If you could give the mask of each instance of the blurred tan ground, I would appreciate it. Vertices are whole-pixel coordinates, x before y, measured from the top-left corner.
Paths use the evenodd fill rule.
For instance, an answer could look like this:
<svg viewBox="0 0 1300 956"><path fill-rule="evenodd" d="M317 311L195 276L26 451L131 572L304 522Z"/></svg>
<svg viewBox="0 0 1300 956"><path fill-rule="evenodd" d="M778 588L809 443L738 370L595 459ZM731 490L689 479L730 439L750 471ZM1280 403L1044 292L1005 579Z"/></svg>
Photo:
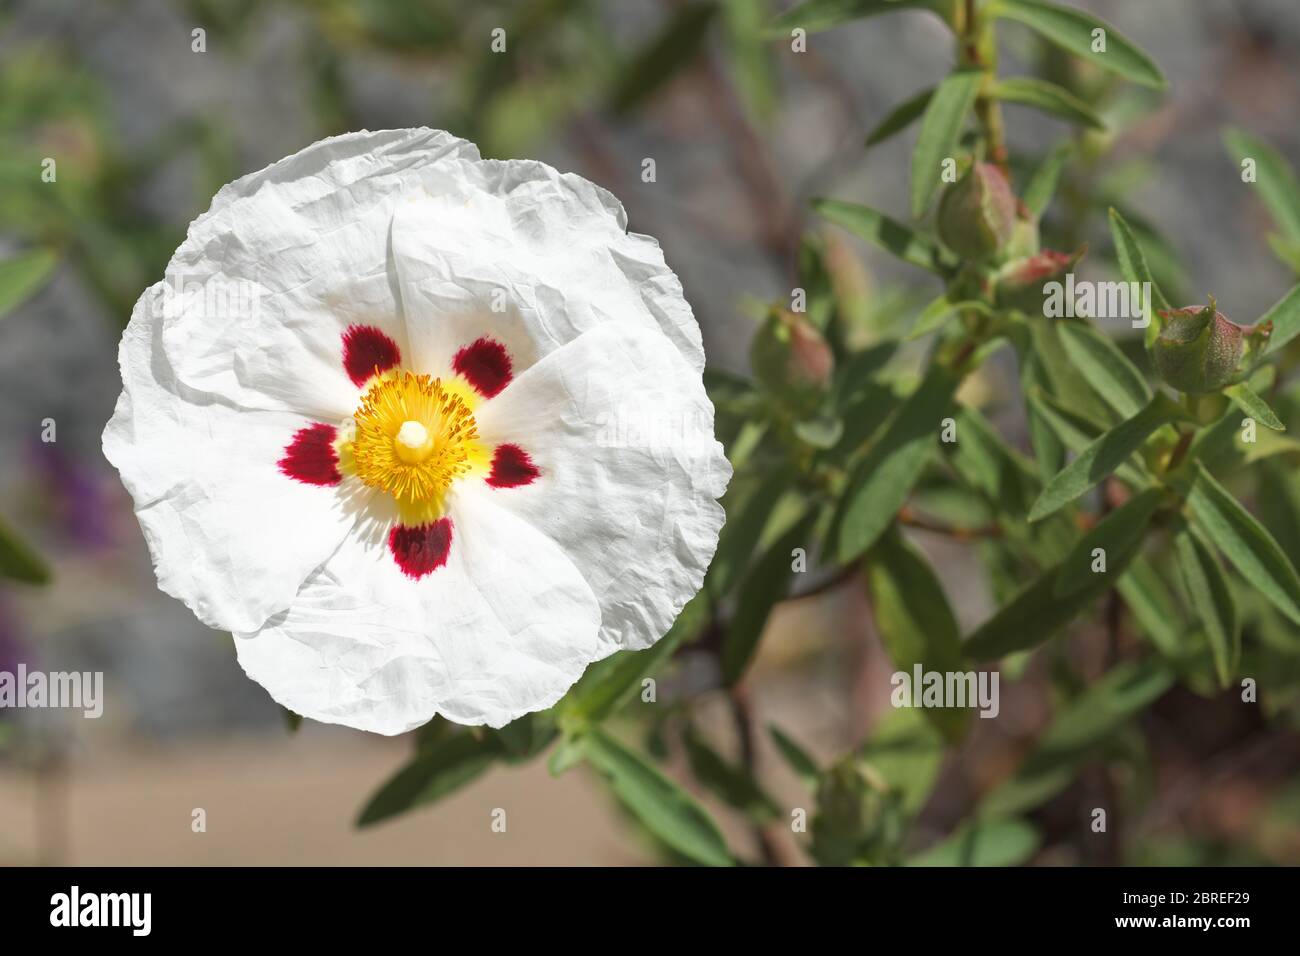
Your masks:
<svg viewBox="0 0 1300 956"><path fill-rule="evenodd" d="M542 762L520 768L497 769L439 804L360 832L351 823L370 793L408 758L410 741L377 740L327 728L308 727L297 737L271 735L190 743L166 750L97 752L93 760L74 762L60 774L38 777L14 767L0 767L0 865L54 862L78 865L440 865L593 865L643 862L611 804L581 771L552 779ZM191 832L191 812L197 806L207 811L207 833ZM506 833L491 832L492 812L497 807L506 810Z"/></svg>

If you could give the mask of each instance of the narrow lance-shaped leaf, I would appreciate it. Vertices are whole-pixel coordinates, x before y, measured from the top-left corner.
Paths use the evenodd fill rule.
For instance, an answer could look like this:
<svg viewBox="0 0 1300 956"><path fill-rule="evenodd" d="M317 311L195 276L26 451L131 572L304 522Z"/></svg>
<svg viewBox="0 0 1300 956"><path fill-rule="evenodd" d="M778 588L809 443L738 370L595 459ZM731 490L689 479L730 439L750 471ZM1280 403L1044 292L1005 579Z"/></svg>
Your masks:
<svg viewBox="0 0 1300 956"><path fill-rule="evenodd" d="M1117 583L1117 588L1142 631L1165 658L1177 659L1183 656L1187 649L1184 637L1184 626L1179 609L1181 605L1174 597L1159 571L1144 555L1137 555Z"/></svg>
<svg viewBox="0 0 1300 956"><path fill-rule="evenodd" d="M1065 447L1076 453L1082 452L1105 431L1081 416L1070 414L1060 403L1040 392L1028 394L1027 400L1028 408ZM1139 458L1131 458L1116 468L1114 475L1135 488L1149 483L1151 476L1149 471Z"/></svg>
<svg viewBox="0 0 1300 956"><path fill-rule="evenodd" d="M750 495L737 503L734 507L728 506L728 518L723 527L713 561L709 569L708 586L716 596L725 596L740 579L752 560L755 549L779 502L790 487L792 477L788 469L776 468L766 475Z"/></svg>
<svg viewBox="0 0 1300 956"><path fill-rule="evenodd" d="M1300 283L1291 289L1259 319L1259 323L1271 323L1272 329L1265 351L1265 356L1274 353L1300 335Z"/></svg>
<svg viewBox="0 0 1300 956"><path fill-rule="evenodd" d="M1117 731L1167 691L1174 684L1175 674L1157 660L1120 664L1082 692L1059 711L1030 754L1011 779L990 793L977 811L980 817L999 817L1019 814L1045 801L1067 786L1074 777L1081 762L1112 738Z"/></svg>
<svg viewBox="0 0 1300 956"><path fill-rule="evenodd" d="M820 770L816 763L806 750L791 737L775 725L770 725L768 731L778 751L804 784L810 788L815 787Z"/></svg>
<svg viewBox="0 0 1300 956"><path fill-rule="evenodd" d="M759 822L773 819L781 813L776 803L763 789L748 770L726 760L691 725L683 738L693 777L728 805Z"/></svg>
<svg viewBox="0 0 1300 956"><path fill-rule="evenodd" d="M1253 161L1254 175L1253 183L1242 180L1247 188L1256 189L1285 238L1292 244L1300 243L1300 184L1285 158L1269 144L1239 129L1229 129L1223 135L1224 142L1239 166L1246 160Z"/></svg>
<svg viewBox="0 0 1300 956"><path fill-rule="evenodd" d="M879 246L904 261L937 274L943 274L947 268L944 256L933 240L873 209L857 204L827 199L814 199L810 202L815 212L858 236Z"/></svg>
<svg viewBox="0 0 1300 956"><path fill-rule="evenodd" d="M734 683L744 673L756 649L772 609L786 596L793 575L792 550L797 547L807 548L817 513L816 509L810 509L805 516L773 544L748 574L738 593L736 614L727 633L722 655L723 674L728 683Z"/></svg>
<svg viewBox="0 0 1300 956"><path fill-rule="evenodd" d="M1105 129L1105 123L1089 105L1067 90L1055 84L1033 77L1012 77L997 82L991 90L991 96L1000 101L1029 106L1079 125L1095 129Z"/></svg>
<svg viewBox="0 0 1300 956"><path fill-rule="evenodd" d="M1151 402L1135 415L1106 432L1086 448L1048 483L1030 511L1029 520L1034 521L1045 517L1081 495L1114 472L1129 456L1139 449L1149 436L1160 427L1182 417L1182 412L1164 393L1158 393Z"/></svg>
<svg viewBox="0 0 1300 956"><path fill-rule="evenodd" d="M966 639L962 648L968 658L978 661L994 660L1041 644L1075 620L1077 616L1121 577L1136 554L1140 544L1140 537L1124 549L1108 554L1105 572L1090 572L1079 581L1062 582L1063 563L1049 569L1016 595Z"/></svg>
<svg viewBox="0 0 1300 956"><path fill-rule="evenodd" d="M1022 820L994 820L987 822L978 822L964 827L931 848L910 858L905 865L912 867L989 867L1018 866L1031 858L1039 846L1040 838L1036 829Z"/></svg>
<svg viewBox="0 0 1300 956"><path fill-rule="evenodd" d="M921 383L892 416L852 475L845 491L837 521L836 552L842 563L854 560L868 549L891 522L936 448L942 422L954 409L953 396L959 380L952 373L936 363Z"/></svg>
<svg viewBox="0 0 1300 956"><path fill-rule="evenodd" d="M1300 625L1300 577L1274 538L1200 463L1194 463L1192 480L1187 493L1187 501L1193 522L1236 568L1247 582L1292 621Z"/></svg>
<svg viewBox="0 0 1300 956"><path fill-rule="evenodd" d="M940 327L952 316L967 310L978 312L984 315L991 315L992 311L986 303L977 300L953 301L945 294L932 301L917 318L906 338L912 340L922 337Z"/></svg>
<svg viewBox="0 0 1300 956"><path fill-rule="evenodd" d="M924 113L934 93L934 88L932 87L921 91L903 102L888 114L869 134L865 143L865 147L871 147L889 139L906 128Z"/></svg>
<svg viewBox="0 0 1300 956"><path fill-rule="evenodd" d="M649 648L634 651L628 650L618 652L590 666L557 707L563 713L593 723L603 720L634 696L643 678L665 664L680 645L697 631L708 613L708 596L702 592L686 604L666 635Z"/></svg>
<svg viewBox="0 0 1300 956"><path fill-rule="evenodd" d="M1152 275L1142 250L1129 225L1118 211L1112 207L1108 214L1111 233L1122 275L1129 282L1150 290L1151 301L1147 305L1152 314L1157 310L1168 310L1172 307ZM1148 344L1155 338L1159 330L1154 314L1146 316L1149 323L1145 329L1145 337Z"/></svg>
<svg viewBox="0 0 1300 956"><path fill-rule="evenodd" d="M722 835L712 817L688 793L649 763L641 756L596 727L583 737L583 747L590 764L609 780L614 793L629 811L653 834L674 850L702 864L716 866L733 866L733 860Z"/></svg>
<svg viewBox="0 0 1300 956"><path fill-rule="evenodd" d="M37 291L53 271L57 258L54 252L44 249L37 249L0 262L0 318Z"/></svg>
<svg viewBox="0 0 1300 956"><path fill-rule="evenodd" d="M955 158L956 148L966 118L974 104L984 73L978 70L959 70L950 74L939 84L924 110L921 129L916 146L912 154L910 206L913 217L921 218L940 183L945 160Z"/></svg>
<svg viewBox="0 0 1300 956"><path fill-rule="evenodd" d="M0 577L35 584L46 584L50 579L49 568L36 552L21 539L4 521L0 519Z"/></svg>
<svg viewBox="0 0 1300 956"><path fill-rule="evenodd" d="M1041 216L1048 206L1055 194L1062 170L1073 153L1073 143L1068 141L1060 143L1046 156L1033 173L1024 191L1023 200L1026 206L1034 216Z"/></svg>
<svg viewBox="0 0 1300 956"><path fill-rule="evenodd" d="M703 47L707 29L719 8L715 2L693 2L680 7L673 13L659 34L631 59L615 83L610 105L615 112L626 113L639 106L661 88L682 68L689 64Z"/></svg>
<svg viewBox="0 0 1300 956"><path fill-rule="evenodd" d="M1188 526L1175 535L1175 546L1179 569L1193 609L1211 648L1216 674L1221 685L1226 687L1230 680L1240 652L1240 634L1236 609L1222 568L1213 554Z"/></svg>
<svg viewBox="0 0 1300 956"><path fill-rule="evenodd" d="M787 34L792 29L801 28L810 33L821 32L851 21L887 13L913 9L939 9L939 0L809 0L804 3L778 16L771 24L768 30L769 34Z"/></svg>
<svg viewBox="0 0 1300 956"><path fill-rule="evenodd" d="M1112 409L1124 418L1129 418L1137 414L1151 400L1151 391L1141 372L1130 362L1110 338L1083 321L1061 321L1058 326L1064 348L1087 383Z"/></svg>
<svg viewBox="0 0 1300 956"><path fill-rule="evenodd" d="M1106 563L1107 570L1110 557L1132 551L1145 535L1152 518L1165 499L1164 492L1156 488L1148 488L1138 493L1106 516L1081 538L1063 561L1054 588L1056 596L1065 596L1092 584L1098 560Z"/></svg>
<svg viewBox="0 0 1300 956"><path fill-rule="evenodd" d="M877 628L888 653L899 671L910 673L915 665L921 665L922 671L955 672L961 669L962 655L959 626L937 576L923 554L905 540L895 523L880 538L866 556L865 576ZM924 714L950 739L956 739L964 729L969 711L950 708L925 709Z"/></svg>
<svg viewBox="0 0 1300 956"><path fill-rule="evenodd" d="M995 0L989 7L990 15L1020 22L1062 48L1104 70L1111 71L1140 84L1155 88L1165 88L1166 80L1156 64L1147 54L1108 24L1077 9L1034 0Z"/></svg>
<svg viewBox="0 0 1300 956"><path fill-rule="evenodd" d="M1224 393L1233 400L1240 409L1266 427L1275 431L1285 431L1285 427L1271 407L1244 381L1225 388Z"/></svg>
<svg viewBox="0 0 1300 956"><path fill-rule="evenodd" d="M727 53L726 60L737 89L742 95L749 111L759 122L770 118L776 104L776 73L773 52L766 36L766 19L768 15L766 0L734 0L723 4L726 24Z"/></svg>
<svg viewBox="0 0 1300 956"><path fill-rule="evenodd" d="M496 738L489 736L480 737L470 732L464 732L437 741L400 770L375 793L362 811L357 821L357 826L367 826L422 805L433 803L477 778L502 754Z"/></svg>

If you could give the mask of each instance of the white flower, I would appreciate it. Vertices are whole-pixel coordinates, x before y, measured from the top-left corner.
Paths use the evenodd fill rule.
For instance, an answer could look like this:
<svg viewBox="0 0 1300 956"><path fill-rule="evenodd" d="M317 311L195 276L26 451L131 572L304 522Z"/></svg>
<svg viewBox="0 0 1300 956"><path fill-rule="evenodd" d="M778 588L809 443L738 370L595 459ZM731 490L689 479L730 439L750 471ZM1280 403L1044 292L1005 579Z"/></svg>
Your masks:
<svg viewBox="0 0 1300 956"><path fill-rule="evenodd" d="M598 186L540 163L483 161L473 145L443 132L418 129L347 135L326 140L223 188L172 259L165 279L140 297L119 349L124 390L104 435L104 449L133 497L163 590L185 602L206 624L233 632L240 663L281 704L306 717L388 734L410 730L438 714L460 723L498 725L556 702L590 663L623 648L645 648L660 638L702 582L724 517L717 503L732 472L713 436L713 410L702 385L703 354L698 326L654 240L628 232L620 203Z"/></svg>

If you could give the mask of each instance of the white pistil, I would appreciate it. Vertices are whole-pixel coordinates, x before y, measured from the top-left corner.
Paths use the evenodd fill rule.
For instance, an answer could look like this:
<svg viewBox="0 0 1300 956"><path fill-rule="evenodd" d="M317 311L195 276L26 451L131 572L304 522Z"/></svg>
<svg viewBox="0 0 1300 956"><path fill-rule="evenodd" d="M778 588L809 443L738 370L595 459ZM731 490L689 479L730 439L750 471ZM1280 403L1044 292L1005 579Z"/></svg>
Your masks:
<svg viewBox="0 0 1300 956"><path fill-rule="evenodd" d="M395 446L398 457L403 461L409 464L418 463L428 456L432 444L428 430L420 421L408 420L401 425L395 438Z"/></svg>

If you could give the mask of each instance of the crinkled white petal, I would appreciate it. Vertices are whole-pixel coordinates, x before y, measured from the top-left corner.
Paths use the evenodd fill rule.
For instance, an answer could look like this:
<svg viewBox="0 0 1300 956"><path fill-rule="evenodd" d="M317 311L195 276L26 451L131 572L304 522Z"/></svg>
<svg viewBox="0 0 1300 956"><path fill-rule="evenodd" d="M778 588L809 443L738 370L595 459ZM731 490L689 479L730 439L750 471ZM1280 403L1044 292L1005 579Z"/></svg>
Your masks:
<svg viewBox="0 0 1300 956"><path fill-rule="evenodd" d="M350 134L328 139L222 188L208 212L195 221L167 268L167 284L178 291L164 327L163 345L179 379L191 388L216 394L244 407L297 411L317 417L349 415L356 406L356 389L342 369L341 333L351 322L378 326L405 347L406 337L388 251L392 212L399 196L409 194L420 166L478 158L476 147L445 132L419 129Z"/></svg>
<svg viewBox="0 0 1300 956"><path fill-rule="evenodd" d="M153 558L161 589L185 602L207 625L230 630L253 630L290 605L305 579L337 548L355 522L357 502L350 502L336 489L296 483L279 472L277 464L297 431L313 422L292 413L242 410L178 384L159 342L162 288L156 284L138 301L118 351L124 389L102 439L106 457L117 467L132 498Z"/></svg>
<svg viewBox="0 0 1300 956"><path fill-rule="evenodd" d="M686 601L698 591L716 547L725 513L718 503L732 470L713 432L713 409L698 373L662 335L633 325L610 323L593 329L545 357L480 409L477 418L481 436L490 443L511 442L526 450L540 470L540 478L526 486L488 490L495 500L555 541L579 569L600 601L604 651L650 646L664 634Z"/></svg>
<svg viewBox="0 0 1300 956"><path fill-rule="evenodd" d="M240 664L283 705L309 718L394 735L420 726L438 713L458 723L497 726L555 703L597 656L600 610L590 587L558 545L497 504L482 488L471 487L455 492L449 508L454 530L446 564L417 581L404 576L386 548L385 522L377 517L366 533L354 534L307 583L289 611L253 635L236 635Z"/></svg>
<svg viewBox="0 0 1300 956"><path fill-rule="evenodd" d="M497 337L510 349L516 372L599 324L616 321L658 331L673 343L697 374L705 365L700 332L678 282L653 239L627 232L624 212L612 195L583 179L536 162L457 162L430 165L419 170L420 187L395 207L392 230L392 250L414 355L433 375L443 372L448 355L484 333Z"/></svg>

